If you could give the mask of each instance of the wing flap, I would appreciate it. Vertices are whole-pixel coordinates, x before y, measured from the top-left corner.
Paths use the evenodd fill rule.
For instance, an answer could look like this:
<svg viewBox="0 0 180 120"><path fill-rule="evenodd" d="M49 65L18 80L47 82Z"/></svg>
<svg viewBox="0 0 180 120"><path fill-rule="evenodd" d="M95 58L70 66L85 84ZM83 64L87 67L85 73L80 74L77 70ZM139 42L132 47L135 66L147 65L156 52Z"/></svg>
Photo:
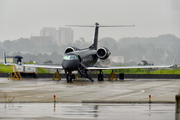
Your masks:
<svg viewBox="0 0 180 120"><path fill-rule="evenodd" d="M62 66L50 65L42 65L28 64L22 64L22 66L29 67L33 67L46 68L59 69L63 69L63 67Z"/></svg>
<svg viewBox="0 0 180 120"><path fill-rule="evenodd" d="M167 68L171 67L175 64L176 56L177 58L177 53L176 53L172 63L171 65L158 65L154 66L154 65L149 66L151 65L145 66L123 66L109 67L88 67L85 69L92 70L106 70L121 69L131 69L142 68L146 69L144 68Z"/></svg>
<svg viewBox="0 0 180 120"><path fill-rule="evenodd" d="M32 67L35 67L46 68L59 69L63 69L63 67L59 65L60 66L54 65L42 65L28 64L23 64L18 66ZM17 65L19 64L11 63L7 63L6 60L6 55L4 51L3 53L4 61L4 65Z"/></svg>
<svg viewBox="0 0 180 120"><path fill-rule="evenodd" d="M94 70L109 70L112 69L110 70L117 69L129 69L142 68L168 68L172 66L173 65L163 65L161 66L124 66L110 67L88 67L85 69Z"/></svg>

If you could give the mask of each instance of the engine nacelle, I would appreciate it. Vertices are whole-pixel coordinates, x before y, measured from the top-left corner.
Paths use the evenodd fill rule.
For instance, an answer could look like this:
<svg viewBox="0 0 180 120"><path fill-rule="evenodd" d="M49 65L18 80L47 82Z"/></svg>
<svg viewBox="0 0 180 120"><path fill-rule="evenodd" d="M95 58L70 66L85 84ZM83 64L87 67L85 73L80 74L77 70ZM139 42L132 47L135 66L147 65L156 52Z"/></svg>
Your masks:
<svg viewBox="0 0 180 120"><path fill-rule="evenodd" d="M111 53L108 49L104 47L100 47L99 49L98 47L97 53L96 53L99 58L102 59L107 59Z"/></svg>
<svg viewBox="0 0 180 120"><path fill-rule="evenodd" d="M68 47L65 49L65 53L74 52L72 51L77 51L79 49L75 47Z"/></svg>

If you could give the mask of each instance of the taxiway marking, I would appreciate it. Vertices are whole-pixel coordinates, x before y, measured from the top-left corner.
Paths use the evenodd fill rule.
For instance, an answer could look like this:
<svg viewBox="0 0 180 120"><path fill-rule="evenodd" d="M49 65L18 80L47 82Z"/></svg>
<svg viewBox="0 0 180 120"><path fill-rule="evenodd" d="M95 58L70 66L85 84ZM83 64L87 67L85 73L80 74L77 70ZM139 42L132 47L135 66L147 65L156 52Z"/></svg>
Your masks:
<svg viewBox="0 0 180 120"><path fill-rule="evenodd" d="M115 99L127 97L135 95L140 94L145 92L145 90L142 90L141 92L129 94L127 95L120 96L113 98L107 99L106 101Z"/></svg>

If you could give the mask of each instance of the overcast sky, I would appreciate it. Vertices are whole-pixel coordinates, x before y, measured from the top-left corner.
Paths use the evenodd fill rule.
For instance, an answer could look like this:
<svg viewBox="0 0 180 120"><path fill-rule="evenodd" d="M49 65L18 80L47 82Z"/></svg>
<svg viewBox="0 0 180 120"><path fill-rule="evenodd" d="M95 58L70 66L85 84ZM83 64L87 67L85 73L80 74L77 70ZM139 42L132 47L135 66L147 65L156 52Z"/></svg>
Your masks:
<svg viewBox="0 0 180 120"><path fill-rule="evenodd" d="M22 37L25 38L30 38L31 35L39 35L41 27L65 27L65 25L92 25L98 22L102 25L135 25L135 27L129 28L100 28L100 34L99 38L107 37L111 37L117 40L123 37L156 37L159 35L171 33L180 38L180 0L0 0L0 41L17 39ZM84 37L87 41L91 41L93 37L94 32L94 28L72 28L74 31L74 40L79 39L79 37Z"/></svg>

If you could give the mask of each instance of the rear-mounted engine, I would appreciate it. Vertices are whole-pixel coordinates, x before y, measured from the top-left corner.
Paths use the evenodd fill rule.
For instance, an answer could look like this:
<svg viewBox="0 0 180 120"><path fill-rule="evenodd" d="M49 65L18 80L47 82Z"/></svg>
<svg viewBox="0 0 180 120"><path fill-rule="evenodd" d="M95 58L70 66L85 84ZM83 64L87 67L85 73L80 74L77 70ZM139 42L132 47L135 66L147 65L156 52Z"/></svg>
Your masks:
<svg viewBox="0 0 180 120"><path fill-rule="evenodd" d="M108 49L104 47L100 47L97 51L97 53L96 53L99 58L102 59L107 59L111 53Z"/></svg>
<svg viewBox="0 0 180 120"><path fill-rule="evenodd" d="M74 52L72 51L77 51L79 49L75 47L68 47L65 49L65 53Z"/></svg>

